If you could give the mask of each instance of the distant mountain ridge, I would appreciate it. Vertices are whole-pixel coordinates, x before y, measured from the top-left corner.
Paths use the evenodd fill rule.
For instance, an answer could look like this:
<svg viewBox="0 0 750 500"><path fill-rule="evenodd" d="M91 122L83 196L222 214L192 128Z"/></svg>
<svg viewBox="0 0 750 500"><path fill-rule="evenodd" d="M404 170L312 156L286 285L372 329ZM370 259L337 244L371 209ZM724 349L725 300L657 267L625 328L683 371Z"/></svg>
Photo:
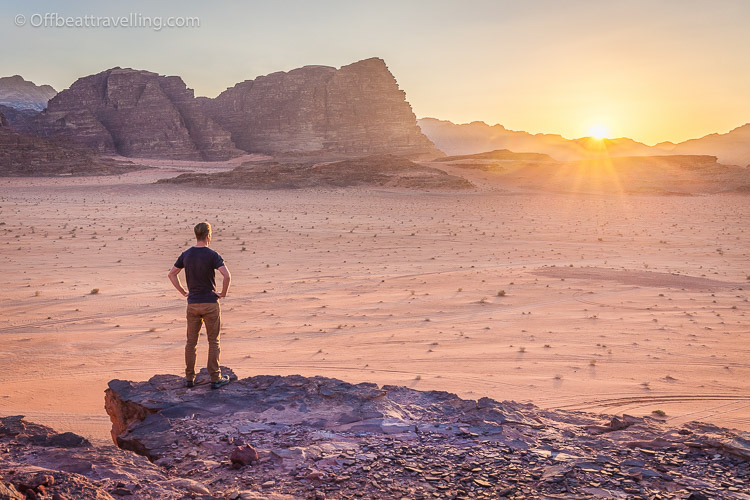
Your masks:
<svg viewBox="0 0 750 500"><path fill-rule="evenodd" d="M676 154L716 155L721 163L741 165L750 165L750 122L723 134L716 133L707 135L701 138L689 140L676 144L671 151Z"/></svg>
<svg viewBox="0 0 750 500"><path fill-rule="evenodd" d="M716 156L720 163L744 166L750 164L750 124L739 127L725 134L711 134L704 137L675 144L667 142L651 146L626 138L596 140L588 137L570 140L555 134L532 134L527 132L509 130L500 124L491 126L479 121L466 124L455 124L449 121L432 118L423 118L418 120L418 124L427 137L441 150L450 155L463 155L480 153L493 150L506 149L517 152L533 152L547 154L560 161L583 160L619 156L652 156L682 154L692 154Z"/></svg>
<svg viewBox="0 0 750 500"><path fill-rule="evenodd" d="M41 111L46 107L49 100L57 94L56 90L52 87L48 85L44 85L38 86L32 82L26 80L18 74L13 76L0 78L0 105L2 105L19 110L32 110Z"/></svg>

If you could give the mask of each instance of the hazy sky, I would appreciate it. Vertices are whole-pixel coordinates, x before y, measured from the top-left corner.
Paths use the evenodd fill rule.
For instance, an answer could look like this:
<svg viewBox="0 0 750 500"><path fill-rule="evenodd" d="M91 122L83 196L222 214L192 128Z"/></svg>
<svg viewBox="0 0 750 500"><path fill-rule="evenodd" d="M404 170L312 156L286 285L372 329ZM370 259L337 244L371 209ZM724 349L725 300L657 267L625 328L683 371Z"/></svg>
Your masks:
<svg viewBox="0 0 750 500"><path fill-rule="evenodd" d="M4 0L0 6L0 76L19 74L39 84L47 83L62 91L77 78L116 66L151 70L162 74L179 75L199 95L213 96L240 81L309 64L339 66L373 56L384 58L419 117L436 117L460 123L476 120L532 132L558 133L569 138L584 136L597 124L608 129L610 137L626 136L650 143L666 140L676 141L729 130L750 121L750 0L626 0L616 1L550 0L480 1L418 0L410 1L236 0L62 1ZM42 21L81 16L128 16L132 14L145 17L198 17L200 28L32 27ZM17 15L24 15L25 25L16 27Z"/></svg>

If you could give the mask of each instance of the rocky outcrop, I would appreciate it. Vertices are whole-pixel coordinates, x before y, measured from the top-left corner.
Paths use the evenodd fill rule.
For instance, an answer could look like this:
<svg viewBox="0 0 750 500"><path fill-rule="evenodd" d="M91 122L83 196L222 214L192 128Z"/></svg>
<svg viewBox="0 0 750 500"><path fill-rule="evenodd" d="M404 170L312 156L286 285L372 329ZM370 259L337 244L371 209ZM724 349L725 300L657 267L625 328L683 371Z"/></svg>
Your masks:
<svg viewBox="0 0 750 500"><path fill-rule="evenodd" d="M30 110L41 111L46 107L49 100L56 95L55 89L48 85L44 85L38 86L18 75L0 78L0 105L4 105L19 110Z"/></svg>
<svg viewBox="0 0 750 500"><path fill-rule="evenodd" d="M117 174L145 168L129 162L102 158L92 150L63 137L55 137L47 139L33 135L16 132L9 124L2 113L0 113L0 176L46 176L69 175L100 175Z"/></svg>
<svg viewBox="0 0 750 500"><path fill-rule="evenodd" d="M229 368L221 368L233 381L219 390L211 390L205 369L198 376L196 388L186 389L182 376L158 375L145 382L111 381L105 396L114 428L126 430L115 437L117 445L127 449L135 449L174 475L190 475L213 487L211 493L226 498L500 498L687 498L692 494L715 498L745 498L743 488L750 476L750 442L748 436L696 422L672 429L660 419L625 416L606 418L590 414L542 410L532 405L488 399L466 400L450 393L364 383L354 384L326 377L256 376L239 380ZM141 421L131 409L140 406L145 417Z"/></svg>
<svg viewBox="0 0 750 500"><path fill-rule="evenodd" d="M0 417L0 445L2 449L2 459L0 463L0 499L22 500L35 499L78 500L110 500L124 496L140 499L178 499L192 496L200 487L205 493L206 487L197 482L186 478L178 478L139 455L110 447L96 447L80 436L70 433L58 433L48 427L24 420L23 416Z"/></svg>
<svg viewBox="0 0 750 500"><path fill-rule="evenodd" d="M50 498L60 500L131 498L140 499L293 500L297 499L406 498L514 498L518 499L577 498L747 499L746 487L750 476L750 436L695 422L672 428L660 418L639 418L626 415L610 417L575 412L547 411L531 405L489 399L467 400L450 393L364 383L354 384L326 377L262 376L238 379L230 369L221 367L233 382L218 390L211 390L206 369L200 371L194 388L186 388L182 376L158 374L145 382L111 381L104 397L118 446L92 446L85 438L69 432L61 433L18 416L0 417L0 498L17 500Z"/></svg>
<svg viewBox="0 0 750 500"><path fill-rule="evenodd" d="M448 156L437 159L438 162L452 162L464 160L492 160L515 161L552 162L556 160L546 154L536 153L519 153L504 149L487 152L467 155Z"/></svg>
<svg viewBox="0 0 750 500"><path fill-rule="evenodd" d="M277 72L238 84L213 99L201 99L203 108L213 119L231 133L232 138L237 146L248 152L274 153L291 152L333 152L359 156L378 153L434 157L441 154L421 132L405 95L382 59L370 58L337 69L325 66L307 66L287 72Z"/></svg>
<svg viewBox="0 0 750 500"><path fill-rule="evenodd" d="M129 69L116 68L79 79L69 88L56 95L49 103L48 108L35 119L31 131L45 137L63 135L92 148L98 152L133 157L164 158L186 160L222 160L242 154L234 146L228 134L202 112L192 92L179 77Z"/></svg>
<svg viewBox="0 0 750 500"><path fill-rule="evenodd" d="M470 182L458 176L450 175L439 169L420 165L402 157L390 155L377 155L366 157L327 163L304 164L269 162L255 164L247 163L230 171L210 174L200 173L185 173L173 178L159 180L160 183L195 185L201 187L211 187L239 189L290 189L371 186L417 189L468 189L473 187Z"/></svg>

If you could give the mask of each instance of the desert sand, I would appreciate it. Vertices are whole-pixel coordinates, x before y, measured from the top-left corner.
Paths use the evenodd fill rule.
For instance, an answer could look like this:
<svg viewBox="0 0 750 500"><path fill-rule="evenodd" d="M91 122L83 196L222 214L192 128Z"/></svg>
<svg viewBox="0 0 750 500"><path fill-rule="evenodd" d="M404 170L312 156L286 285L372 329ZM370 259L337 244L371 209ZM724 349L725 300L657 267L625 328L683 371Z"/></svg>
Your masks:
<svg viewBox="0 0 750 500"><path fill-rule="evenodd" d="M750 358L747 290L750 286L750 205L743 195L671 196L603 194L571 194L513 189L496 184L488 172L464 171L478 189L464 192L386 189L290 190L268 191L205 189L153 184L157 179L176 175L187 169L163 163L156 169L108 177L0 179L0 267L5 285L0 292L4 312L0 325L0 415L25 414L29 420L82 434L97 443L111 443L103 393L110 379L145 380L157 373L183 374L184 301L165 277L179 253L193 243L192 226L207 219L215 228L212 246L223 256L233 275L231 291L223 303L222 362L242 377L260 374L301 374L450 391L464 397L530 402L549 408L642 415L660 411L671 424L699 420L750 431ZM199 366L205 363L206 342L199 343Z"/></svg>

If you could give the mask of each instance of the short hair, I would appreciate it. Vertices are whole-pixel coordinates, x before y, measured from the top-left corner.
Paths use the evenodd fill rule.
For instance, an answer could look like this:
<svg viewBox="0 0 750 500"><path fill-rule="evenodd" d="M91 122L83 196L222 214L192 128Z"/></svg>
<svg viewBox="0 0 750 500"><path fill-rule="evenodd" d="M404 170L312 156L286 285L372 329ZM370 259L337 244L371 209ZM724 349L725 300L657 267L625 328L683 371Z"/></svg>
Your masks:
<svg viewBox="0 0 750 500"><path fill-rule="evenodd" d="M194 228L195 235L197 240L202 241L206 240L206 239L211 232L211 225L207 222L202 222L197 224Z"/></svg>

